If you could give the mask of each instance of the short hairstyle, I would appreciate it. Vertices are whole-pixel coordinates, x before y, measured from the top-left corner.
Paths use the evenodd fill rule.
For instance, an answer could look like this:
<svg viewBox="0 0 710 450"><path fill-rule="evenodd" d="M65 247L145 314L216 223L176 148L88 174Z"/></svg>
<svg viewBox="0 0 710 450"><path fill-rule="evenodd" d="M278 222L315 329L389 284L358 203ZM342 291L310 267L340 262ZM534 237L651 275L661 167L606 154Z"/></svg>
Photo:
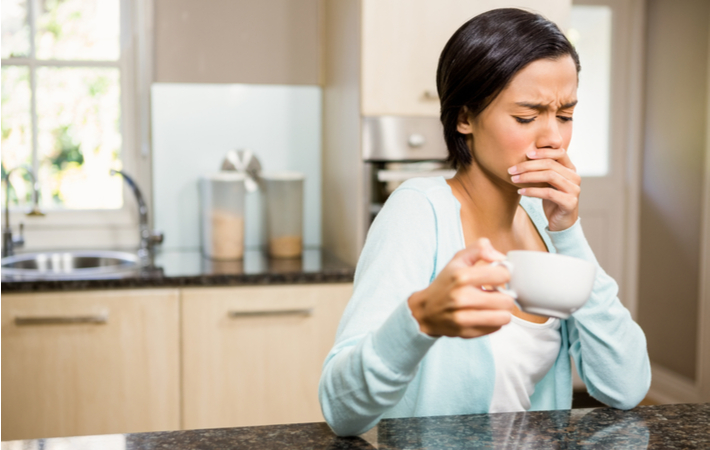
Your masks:
<svg viewBox="0 0 710 450"><path fill-rule="evenodd" d="M580 69L579 57L575 49L556 25L541 15L514 8L504 8L489 11L474 17L460 27L451 37L441 53L437 70L437 88L441 104L440 118L444 129L444 136L449 154L448 160L455 169L468 166L472 161L472 156L464 136L456 130L461 109L465 106L473 117L479 115L511 81L515 74L532 62L542 59L554 60L566 55L572 56L578 73Z"/></svg>

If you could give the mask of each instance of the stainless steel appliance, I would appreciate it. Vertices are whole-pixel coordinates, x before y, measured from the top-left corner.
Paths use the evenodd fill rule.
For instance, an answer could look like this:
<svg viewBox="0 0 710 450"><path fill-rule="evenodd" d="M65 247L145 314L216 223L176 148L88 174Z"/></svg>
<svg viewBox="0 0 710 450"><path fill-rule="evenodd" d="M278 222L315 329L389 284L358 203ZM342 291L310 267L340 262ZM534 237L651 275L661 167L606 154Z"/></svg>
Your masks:
<svg viewBox="0 0 710 450"><path fill-rule="evenodd" d="M364 182L366 205L366 231L388 197L398 186L408 179L415 177L437 176L452 177L455 173L446 161L448 154L443 135L443 128L438 118L420 117L379 116L375 117L362 117L362 152L365 182Z"/></svg>

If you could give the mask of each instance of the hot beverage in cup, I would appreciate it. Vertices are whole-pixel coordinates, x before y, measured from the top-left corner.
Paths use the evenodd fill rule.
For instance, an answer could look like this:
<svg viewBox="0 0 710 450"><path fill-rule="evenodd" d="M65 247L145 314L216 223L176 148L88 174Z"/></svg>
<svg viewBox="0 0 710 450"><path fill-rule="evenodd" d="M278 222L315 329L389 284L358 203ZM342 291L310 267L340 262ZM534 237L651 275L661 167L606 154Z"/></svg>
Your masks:
<svg viewBox="0 0 710 450"><path fill-rule="evenodd" d="M585 304L591 294L596 272L596 266L589 262L571 256L535 251L516 250L508 252L505 260L492 264L506 266L511 273L511 279L505 288L498 288L498 290L515 298L521 309L529 313L565 319Z"/></svg>

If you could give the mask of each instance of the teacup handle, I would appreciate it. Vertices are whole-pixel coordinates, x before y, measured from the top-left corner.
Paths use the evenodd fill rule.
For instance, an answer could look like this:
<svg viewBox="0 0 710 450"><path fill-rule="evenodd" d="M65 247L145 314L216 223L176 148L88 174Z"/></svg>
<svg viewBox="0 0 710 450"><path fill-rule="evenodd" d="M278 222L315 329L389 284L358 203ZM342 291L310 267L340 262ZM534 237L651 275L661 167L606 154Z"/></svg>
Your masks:
<svg viewBox="0 0 710 450"><path fill-rule="evenodd" d="M510 289L509 283L505 283L505 288L497 286L495 287L498 291L507 295L517 300L518 296L514 291ZM489 264L494 267L497 266L504 266L512 275L513 271L513 264L506 260L502 260L498 261L495 261Z"/></svg>

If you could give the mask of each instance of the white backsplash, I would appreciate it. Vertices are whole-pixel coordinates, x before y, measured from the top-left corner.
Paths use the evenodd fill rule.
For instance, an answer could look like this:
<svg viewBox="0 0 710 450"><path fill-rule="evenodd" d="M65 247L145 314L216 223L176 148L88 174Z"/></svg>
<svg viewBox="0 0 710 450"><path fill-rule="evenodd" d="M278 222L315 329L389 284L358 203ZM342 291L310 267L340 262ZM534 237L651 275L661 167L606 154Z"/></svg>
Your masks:
<svg viewBox="0 0 710 450"><path fill-rule="evenodd" d="M321 246L321 88L316 86L302 86L154 83L152 88L153 196L155 227L165 233L165 240L161 247L168 249L194 249L199 247L199 193L198 180L201 175L218 171L225 154L230 149L250 149L255 153L265 172L285 170L303 172L306 176L304 191L304 246ZM260 215L261 197L257 194L248 194L245 215L246 223L245 236L246 246L251 248L264 245L265 239L263 219Z"/></svg>

